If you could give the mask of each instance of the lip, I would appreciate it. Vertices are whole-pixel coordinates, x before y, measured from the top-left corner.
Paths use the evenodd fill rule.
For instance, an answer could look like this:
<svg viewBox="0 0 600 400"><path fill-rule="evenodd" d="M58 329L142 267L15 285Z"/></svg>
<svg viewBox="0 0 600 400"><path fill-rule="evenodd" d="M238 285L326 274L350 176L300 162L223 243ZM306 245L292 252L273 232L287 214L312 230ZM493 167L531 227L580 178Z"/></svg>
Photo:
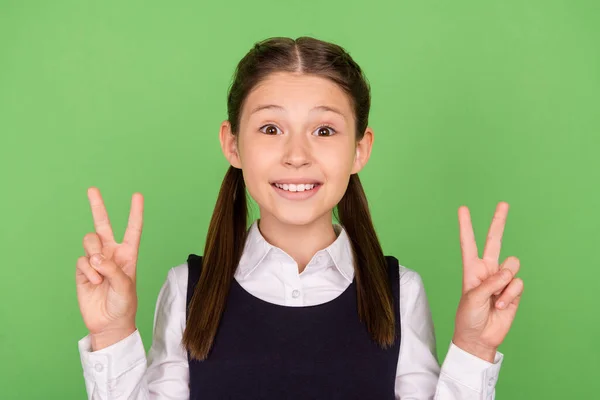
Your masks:
<svg viewBox="0 0 600 400"><path fill-rule="evenodd" d="M273 185L274 184L316 184L320 185L323 183L319 181L314 179L308 178L287 178L285 179L280 179L269 182Z"/></svg>
<svg viewBox="0 0 600 400"><path fill-rule="evenodd" d="M271 183L271 187L274 189L277 194L286 199L291 200L305 200L309 198L314 196L320 189L322 185L316 181L311 182L310 180L305 180L297 184L303 183L307 183L312 184L313 182L316 186L312 189L299 192L294 192L286 191L275 186L275 184L280 182L275 182ZM282 182L296 184L293 180L288 181L280 181Z"/></svg>

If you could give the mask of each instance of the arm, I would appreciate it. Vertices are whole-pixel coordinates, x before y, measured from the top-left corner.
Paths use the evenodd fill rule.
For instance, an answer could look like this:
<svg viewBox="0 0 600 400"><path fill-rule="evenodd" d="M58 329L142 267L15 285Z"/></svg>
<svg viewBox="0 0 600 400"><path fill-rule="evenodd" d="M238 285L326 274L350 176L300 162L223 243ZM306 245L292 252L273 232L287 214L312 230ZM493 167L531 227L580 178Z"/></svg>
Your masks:
<svg viewBox="0 0 600 400"><path fill-rule="evenodd" d="M180 283L187 280L187 265L170 269L166 281L160 290L155 309L152 344L147 356L138 330L122 340L98 351L93 352L89 335L79 341L79 348L88 396L89 400L130 399L160 399L165 398L187 400L189 396L188 382L189 378L187 353L180 343L185 327L185 297L181 290Z"/></svg>
<svg viewBox="0 0 600 400"><path fill-rule="evenodd" d="M428 302L421 277L417 272L401 267L400 278L401 343L397 369L395 391L397 399L426 400L493 400L495 395L495 388L502 360L502 354L498 353L493 364L465 352L452 343L441 369L436 356L436 347L434 327Z"/></svg>

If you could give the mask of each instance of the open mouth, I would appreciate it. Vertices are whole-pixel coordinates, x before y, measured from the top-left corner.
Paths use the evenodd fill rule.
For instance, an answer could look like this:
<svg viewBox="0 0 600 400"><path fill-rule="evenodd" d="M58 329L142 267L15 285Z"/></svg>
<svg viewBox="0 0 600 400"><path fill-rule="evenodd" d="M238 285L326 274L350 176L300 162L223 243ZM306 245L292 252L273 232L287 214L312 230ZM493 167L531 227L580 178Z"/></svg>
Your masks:
<svg viewBox="0 0 600 400"><path fill-rule="evenodd" d="M272 185L279 189L280 189L287 192L300 192L311 191L317 188L321 184L317 183L296 184L278 183L273 183Z"/></svg>
<svg viewBox="0 0 600 400"><path fill-rule="evenodd" d="M304 183L286 183L282 181L270 183L274 189L277 194L283 198L289 200L296 201L305 200L310 198L314 196L319 190L323 183L315 182L315 181Z"/></svg>

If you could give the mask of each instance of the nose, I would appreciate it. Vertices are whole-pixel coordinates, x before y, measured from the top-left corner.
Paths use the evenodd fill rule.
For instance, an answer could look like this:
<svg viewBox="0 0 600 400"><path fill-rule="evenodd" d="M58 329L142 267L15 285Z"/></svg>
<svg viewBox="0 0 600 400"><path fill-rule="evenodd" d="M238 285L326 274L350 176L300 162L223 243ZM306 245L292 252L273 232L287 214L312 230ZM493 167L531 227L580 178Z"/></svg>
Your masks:
<svg viewBox="0 0 600 400"><path fill-rule="evenodd" d="M287 138L285 145L285 150L283 154L283 162L286 166L296 168L307 166L311 164L310 146L306 137L301 133L292 133Z"/></svg>

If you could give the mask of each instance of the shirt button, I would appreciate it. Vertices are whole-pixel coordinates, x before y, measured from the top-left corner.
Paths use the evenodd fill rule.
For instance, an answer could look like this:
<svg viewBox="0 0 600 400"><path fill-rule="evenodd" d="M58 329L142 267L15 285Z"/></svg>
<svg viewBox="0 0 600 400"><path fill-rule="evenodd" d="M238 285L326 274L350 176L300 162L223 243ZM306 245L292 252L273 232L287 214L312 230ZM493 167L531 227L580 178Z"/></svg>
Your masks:
<svg viewBox="0 0 600 400"><path fill-rule="evenodd" d="M300 294L299 290L293 290L292 295L293 298L298 298Z"/></svg>
<svg viewBox="0 0 600 400"><path fill-rule="evenodd" d="M488 386L490 386L490 387L494 385L494 379L493 377L489 379L488 382Z"/></svg>
<svg viewBox="0 0 600 400"><path fill-rule="evenodd" d="M316 257L315 262L318 264L322 262L323 258L320 254L319 256Z"/></svg>
<svg viewBox="0 0 600 400"><path fill-rule="evenodd" d="M103 370L103 365L99 363L95 364L95 370L98 372L102 372Z"/></svg>

